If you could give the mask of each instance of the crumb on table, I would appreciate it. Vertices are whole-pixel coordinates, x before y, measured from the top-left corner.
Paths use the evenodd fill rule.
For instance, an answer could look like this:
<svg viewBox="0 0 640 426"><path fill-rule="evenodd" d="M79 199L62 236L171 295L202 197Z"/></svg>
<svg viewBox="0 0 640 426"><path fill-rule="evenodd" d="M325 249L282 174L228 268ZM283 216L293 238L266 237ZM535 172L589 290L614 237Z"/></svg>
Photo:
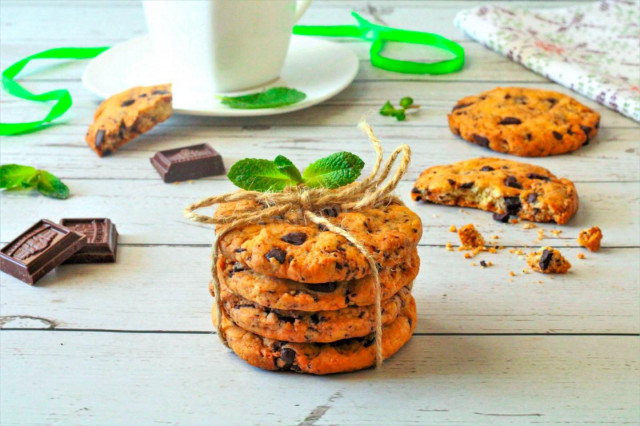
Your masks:
<svg viewBox="0 0 640 426"><path fill-rule="evenodd" d="M585 259L585 255L582 253L578 253L577 256L578 259Z"/></svg>
<svg viewBox="0 0 640 426"><path fill-rule="evenodd" d="M570 262L565 259L559 251L551 247L544 247L542 250L529 253L526 260L530 267L535 271L543 273L558 273L565 274L571 267Z"/></svg>
<svg viewBox="0 0 640 426"><path fill-rule="evenodd" d="M602 233L599 227L595 226L594 227L587 229L582 230L579 235L577 240L580 245L587 248L591 251L594 252L599 250L601 245Z"/></svg>
<svg viewBox="0 0 640 426"><path fill-rule="evenodd" d="M463 226L458 229L458 235L462 244L461 248L464 250L480 250L484 249L485 241L483 237L475 228L473 224L468 224Z"/></svg>
<svg viewBox="0 0 640 426"><path fill-rule="evenodd" d="M449 228L449 231L452 232L457 232L457 229L455 225L451 225Z"/></svg>

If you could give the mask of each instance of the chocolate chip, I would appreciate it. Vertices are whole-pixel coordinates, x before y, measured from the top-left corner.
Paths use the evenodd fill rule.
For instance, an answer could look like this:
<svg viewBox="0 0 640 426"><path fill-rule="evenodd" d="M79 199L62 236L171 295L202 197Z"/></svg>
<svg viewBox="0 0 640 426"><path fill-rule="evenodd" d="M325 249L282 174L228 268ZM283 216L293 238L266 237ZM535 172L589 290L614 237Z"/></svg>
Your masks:
<svg viewBox="0 0 640 426"><path fill-rule="evenodd" d="M527 98L526 96L519 96L514 98L514 102L518 104L527 104L528 99Z"/></svg>
<svg viewBox="0 0 640 426"><path fill-rule="evenodd" d="M333 217L337 217L338 213L338 210L335 208L331 207L329 208L325 208L321 210L321 214L325 215L323 216Z"/></svg>
<svg viewBox="0 0 640 426"><path fill-rule="evenodd" d="M518 182L518 180L512 175L508 175L504 180L504 184L509 187L520 189L524 189L523 188L522 184Z"/></svg>
<svg viewBox="0 0 640 426"><path fill-rule="evenodd" d="M473 181L471 182L469 182L461 184L460 187L463 189L469 189L473 187L474 183Z"/></svg>
<svg viewBox="0 0 640 426"><path fill-rule="evenodd" d="M363 339L362 342L363 347L367 348L374 344L375 340L375 336L374 334L370 334Z"/></svg>
<svg viewBox="0 0 640 426"><path fill-rule="evenodd" d="M451 186L455 186L456 182L455 180L451 179L447 179L447 180Z"/></svg>
<svg viewBox="0 0 640 426"><path fill-rule="evenodd" d="M154 90L152 93L152 95L159 95L166 94L170 94L170 92L165 90Z"/></svg>
<svg viewBox="0 0 640 426"><path fill-rule="evenodd" d="M527 202L532 204L536 202L538 197L538 194L536 193L529 193L527 197Z"/></svg>
<svg viewBox="0 0 640 426"><path fill-rule="evenodd" d="M481 136L477 134L473 134L472 136L476 144L483 147L488 147L489 145L489 140L485 137Z"/></svg>
<svg viewBox="0 0 640 426"><path fill-rule="evenodd" d="M244 271L245 269L243 264L239 262L235 262L233 266L233 272L237 272Z"/></svg>
<svg viewBox="0 0 640 426"><path fill-rule="evenodd" d="M104 141L105 134L105 130L101 129L96 132L95 140L95 144L96 148L99 148L102 144Z"/></svg>
<svg viewBox="0 0 640 426"><path fill-rule="evenodd" d="M467 107L473 104L473 102L469 103L463 103L455 105L452 110L453 111Z"/></svg>
<svg viewBox="0 0 640 426"><path fill-rule="evenodd" d="M488 266L486 262L483 260L482 261L481 259L480 264L482 267L486 267Z"/></svg>
<svg viewBox="0 0 640 426"><path fill-rule="evenodd" d="M131 105L135 102L135 99L128 99L121 103L121 107L125 107Z"/></svg>
<svg viewBox="0 0 640 426"><path fill-rule="evenodd" d="M567 129L567 133L568 135L572 135L574 134L571 128L570 127Z"/></svg>
<svg viewBox="0 0 640 426"><path fill-rule="evenodd" d="M598 129L599 129L600 123L600 121L599 118L595 125L595 128Z"/></svg>
<svg viewBox="0 0 640 426"><path fill-rule="evenodd" d="M307 287L310 290L323 293L329 293L334 291L337 287L337 283L335 282L326 282L328 283L314 284L308 284Z"/></svg>
<svg viewBox="0 0 640 426"><path fill-rule="evenodd" d="M279 320L287 323L294 324L296 319L292 317L287 316L283 316L279 315L276 314Z"/></svg>
<svg viewBox="0 0 640 426"><path fill-rule="evenodd" d="M550 181L550 177L542 175L535 173L528 173L527 176L527 178L532 179L537 179L541 180Z"/></svg>
<svg viewBox="0 0 640 426"><path fill-rule="evenodd" d="M583 144L583 146L588 144L590 141L590 136L591 128L587 126L580 125L581 130L585 133L585 137L586 137L585 141Z"/></svg>
<svg viewBox="0 0 640 426"><path fill-rule="evenodd" d="M234 250L235 253L239 253L246 252L246 249L244 248L238 248Z"/></svg>
<svg viewBox="0 0 640 426"><path fill-rule="evenodd" d="M525 138L527 141L531 141L532 139L532 135L529 133L528 132L525 136Z"/></svg>
<svg viewBox="0 0 640 426"><path fill-rule="evenodd" d="M316 313L315 313L310 316L311 321L315 324L318 324L321 320L320 316Z"/></svg>
<svg viewBox="0 0 640 426"><path fill-rule="evenodd" d="M507 100L511 98L511 95L509 94L505 94L504 99Z"/></svg>
<svg viewBox="0 0 640 426"><path fill-rule="evenodd" d="M550 106L553 106L559 101L555 98L549 98L545 99L552 105Z"/></svg>
<svg viewBox="0 0 640 426"><path fill-rule="evenodd" d="M558 140L562 140L562 134L556 131L553 131L552 133L554 137Z"/></svg>
<svg viewBox="0 0 640 426"><path fill-rule="evenodd" d="M416 194L418 194L422 192L418 189L419 188L413 187L411 191L411 193Z"/></svg>
<svg viewBox="0 0 640 426"><path fill-rule="evenodd" d="M268 260L272 259L270 258L274 258L281 264L285 263L286 256L286 252L283 250L279 248L272 248L265 254L265 258Z"/></svg>
<svg viewBox="0 0 640 426"><path fill-rule="evenodd" d="M124 135L126 130L126 127L124 123L125 122L121 122L119 126L118 135L118 136L120 139L124 139Z"/></svg>
<svg viewBox="0 0 640 426"><path fill-rule="evenodd" d="M307 235L303 232L294 232L284 235L281 239L281 240L287 243L298 246L303 244L306 240L307 239Z"/></svg>
<svg viewBox="0 0 640 426"><path fill-rule="evenodd" d="M508 223L509 221L509 217L510 217L509 213L494 213L492 216L494 220L503 223Z"/></svg>
<svg viewBox="0 0 640 426"><path fill-rule="evenodd" d="M489 166L484 166L479 170L482 171L491 171L496 170L493 167Z"/></svg>
<svg viewBox="0 0 640 426"><path fill-rule="evenodd" d="M290 369L296 356L296 352L292 349L288 348L283 348L280 353L280 357L276 358L275 362L278 368L283 369L281 370L286 370Z"/></svg>
<svg viewBox="0 0 640 426"><path fill-rule="evenodd" d="M505 117L498 123L501 125L515 125L520 124L523 122L521 120L515 117Z"/></svg>
<svg viewBox="0 0 640 426"><path fill-rule="evenodd" d="M549 266L553 256L553 253L550 251L545 249L542 254L540 258L539 265L542 270L545 271Z"/></svg>
<svg viewBox="0 0 640 426"><path fill-rule="evenodd" d="M513 197L504 197L505 207L506 211L510 214L515 215L521 210L522 206L520 198L517 196Z"/></svg>
<svg viewBox="0 0 640 426"><path fill-rule="evenodd" d="M141 94L137 97L142 98L147 97L147 94L145 93Z"/></svg>

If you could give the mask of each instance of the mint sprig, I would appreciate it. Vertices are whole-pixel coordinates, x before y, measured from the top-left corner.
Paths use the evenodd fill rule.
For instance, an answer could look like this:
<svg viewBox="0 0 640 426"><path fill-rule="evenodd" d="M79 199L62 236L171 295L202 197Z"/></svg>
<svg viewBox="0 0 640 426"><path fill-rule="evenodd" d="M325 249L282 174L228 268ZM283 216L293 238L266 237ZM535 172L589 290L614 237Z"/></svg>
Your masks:
<svg viewBox="0 0 640 426"><path fill-rule="evenodd" d="M264 91L240 96L217 96L221 103L235 109L257 109L281 107L291 105L300 102L306 98L306 94L293 88L283 87L274 87Z"/></svg>
<svg viewBox="0 0 640 426"><path fill-rule="evenodd" d="M228 178L237 186L243 189L264 192L279 192L287 187L301 185L311 188L317 188L322 187L330 189L334 189L351 183L359 177L365 163L356 155L348 152L339 152L318 160L309 165L302 174L296 166L286 157L279 155L272 161L261 159L244 159L234 164L229 171Z"/></svg>
<svg viewBox="0 0 640 426"><path fill-rule="evenodd" d="M406 111L410 109L417 109L421 106L417 105L414 105L414 100L410 97L403 97L399 102L400 108L395 108L388 100L380 110L379 113L384 116L390 116L395 117L397 121L401 121L405 120L406 116Z"/></svg>
<svg viewBox="0 0 640 426"><path fill-rule="evenodd" d="M44 170L38 170L33 167L15 164L0 165L0 189L5 189L10 190L35 188L42 194L51 198L66 199L69 197L69 189L59 178Z"/></svg>

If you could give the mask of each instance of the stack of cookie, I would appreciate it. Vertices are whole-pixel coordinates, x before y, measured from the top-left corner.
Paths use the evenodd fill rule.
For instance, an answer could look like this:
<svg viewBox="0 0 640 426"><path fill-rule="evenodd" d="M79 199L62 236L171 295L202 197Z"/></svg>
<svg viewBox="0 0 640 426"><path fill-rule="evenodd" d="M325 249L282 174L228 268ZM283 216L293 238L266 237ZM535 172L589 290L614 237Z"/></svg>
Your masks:
<svg viewBox="0 0 640 426"><path fill-rule="evenodd" d="M375 340L376 314L374 280L366 257L350 242L322 226L300 220L300 212L289 212L283 217L274 217L265 222L242 226L228 232L219 241L220 254L217 264L217 274L221 287L221 333L232 350L250 364L268 370L285 370L313 374L326 374L351 371L375 365ZM321 213L324 218L350 233L371 253L377 265L381 284L382 312L382 351L385 358L394 354L409 340L416 325L416 305L411 293L411 285L419 270L417 245L422 233L420 218L405 206L396 203L379 208L342 212L335 208L324 209ZM231 216L237 211L258 207L253 200L221 204L215 214L218 218ZM218 311L214 305L214 323Z"/></svg>

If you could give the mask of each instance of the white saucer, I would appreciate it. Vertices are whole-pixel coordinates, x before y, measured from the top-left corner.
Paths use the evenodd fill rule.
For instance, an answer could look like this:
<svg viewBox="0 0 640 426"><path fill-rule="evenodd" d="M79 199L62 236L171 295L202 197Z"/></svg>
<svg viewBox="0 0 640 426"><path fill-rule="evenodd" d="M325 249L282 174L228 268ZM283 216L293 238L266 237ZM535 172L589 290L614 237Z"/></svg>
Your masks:
<svg viewBox="0 0 640 426"><path fill-rule="evenodd" d="M175 84L173 88L173 112L192 115L223 116L260 116L278 114L304 109L324 101L340 92L350 84L356 76L359 64L356 55L348 48L342 45L310 37L293 35L291 41L287 58L279 79L264 86L255 88L247 92L237 92L232 95L256 92L268 87L281 86L291 87L304 92L307 96L303 101L286 107L247 110L230 108L224 105L215 97L216 93L211 93L183 88ZM134 86L168 83L168 78L163 77L161 67L155 65L149 38L145 35L114 46L91 61L86 67L82 80L87 88L99 96L105 98Z"/></svg>

